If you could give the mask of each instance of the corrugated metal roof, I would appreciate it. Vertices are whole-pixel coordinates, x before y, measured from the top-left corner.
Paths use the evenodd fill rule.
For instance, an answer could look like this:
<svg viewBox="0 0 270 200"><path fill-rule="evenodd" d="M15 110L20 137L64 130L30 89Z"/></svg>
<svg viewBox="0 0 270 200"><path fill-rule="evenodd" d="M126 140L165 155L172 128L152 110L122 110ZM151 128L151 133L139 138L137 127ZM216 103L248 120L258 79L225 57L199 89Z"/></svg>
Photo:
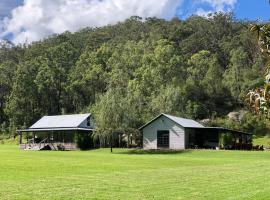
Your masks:
<svg viewBox="0 0 270 200"><path fill-rule="evenodd" d="M62 115L48 116L44 116L34 124L28 128L32 129L36 129L53 128L64 128L75 127L79 127L82 122L88 117L92 114L89 113L85 113L87 114L80 114Z"/></svg>
<svg viewBox="0 0 270 200"><path fill-rule="evenodd" d="M141 127L138 129L142 129L157 119L162 116L164 116L168 118L181 126L185 128L191 128L195 127L200 128L204 127L204 126L194 120L190 119L182 118L166 114L163 113L159 115L147 123L145 124Z"/></svg>
<svg viewBox="0 0 270 200"><path fill-rule="evenodd" d="M195 120L183 118L178 117L166 114L162 114L178 124L185 128L201 127L205 127L203 125L195 121Z"/></svg>

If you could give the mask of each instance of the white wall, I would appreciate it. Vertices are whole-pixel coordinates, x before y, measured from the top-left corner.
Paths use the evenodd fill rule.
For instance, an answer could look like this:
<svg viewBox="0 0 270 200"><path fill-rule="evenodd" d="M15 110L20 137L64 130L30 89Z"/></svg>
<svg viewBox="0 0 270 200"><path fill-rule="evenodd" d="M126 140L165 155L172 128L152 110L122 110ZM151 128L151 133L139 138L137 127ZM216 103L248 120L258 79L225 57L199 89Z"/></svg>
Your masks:
<svg viewBox="0 0 270 200"><path fill-rule="evenodd" d="M161 116L156 120L151 123L143 129L143 148L146 149L157 149L157 131L160 130L169 130L169 148L172 149L185 149L185 133L184 128L183 128L177 124L166 117L165 116Z"/></svg>

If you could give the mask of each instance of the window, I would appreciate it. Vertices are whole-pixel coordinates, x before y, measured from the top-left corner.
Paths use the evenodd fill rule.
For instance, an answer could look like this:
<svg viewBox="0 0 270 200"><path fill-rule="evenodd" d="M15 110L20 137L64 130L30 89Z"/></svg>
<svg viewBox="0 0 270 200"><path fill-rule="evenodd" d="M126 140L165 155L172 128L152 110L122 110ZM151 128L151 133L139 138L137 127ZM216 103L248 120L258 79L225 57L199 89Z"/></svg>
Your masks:
<svg viewBox="0 0 270 200"><path fill-rule="evenodd" d="M87 126L90 126L90 117L88 117L87 120Z"/></svg>
<svg viewBox="0 0 270 200"><path fill-rule="evenodd" d="M167 130L163 130L161 131L157 131L157 148L169 148L169 131Z"/></svg>

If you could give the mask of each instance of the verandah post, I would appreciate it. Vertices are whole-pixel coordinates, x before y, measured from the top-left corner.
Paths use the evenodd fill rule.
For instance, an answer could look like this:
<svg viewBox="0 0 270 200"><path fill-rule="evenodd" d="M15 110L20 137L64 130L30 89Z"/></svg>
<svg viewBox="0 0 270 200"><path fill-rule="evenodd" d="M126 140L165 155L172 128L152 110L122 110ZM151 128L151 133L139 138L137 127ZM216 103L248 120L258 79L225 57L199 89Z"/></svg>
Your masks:
<svg viewBox="0 0 270 200"><path fill-rule="evenodd" d="M35 143L36 134L37 133L33 132L33 143Z"/></svg>
<svg viewBox="0 0 270 200"><path fill-rule="evenodd" d="M19 130L18 135L19 133L19 144L22 144L22 134Z"/></svg>
<svg viewBox="0 0 270 200"><path fill-rule="evenodd" d="M29 136L28 132L26 133L27 143L29 143L28 138L28 134Z"/></svg>

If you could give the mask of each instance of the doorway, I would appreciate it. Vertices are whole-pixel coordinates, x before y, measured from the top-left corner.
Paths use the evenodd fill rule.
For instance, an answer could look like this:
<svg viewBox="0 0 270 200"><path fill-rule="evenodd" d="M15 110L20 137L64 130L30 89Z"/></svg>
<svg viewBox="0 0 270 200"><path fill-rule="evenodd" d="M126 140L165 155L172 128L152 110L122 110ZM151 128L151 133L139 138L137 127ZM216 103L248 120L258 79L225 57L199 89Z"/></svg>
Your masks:
<svg viewBox="0 0 270 200"><path fill-rule="evenodd" d="M157 132L157 148L169 148L169 130L160 130L158 131Z"/></svg>

